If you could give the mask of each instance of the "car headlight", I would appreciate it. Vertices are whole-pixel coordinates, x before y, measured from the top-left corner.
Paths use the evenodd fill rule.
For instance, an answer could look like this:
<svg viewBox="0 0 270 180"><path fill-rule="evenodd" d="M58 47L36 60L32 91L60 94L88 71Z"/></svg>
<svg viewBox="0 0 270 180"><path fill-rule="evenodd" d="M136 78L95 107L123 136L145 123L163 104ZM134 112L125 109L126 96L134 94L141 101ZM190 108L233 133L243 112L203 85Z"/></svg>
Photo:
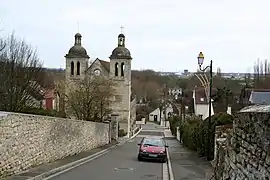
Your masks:
<svg viewBox="0 0 270 180"><path fill-rule="evenodd" d="M142 151L145 153L148 151L144 150Z"/></svg>
<svg viewBox="0 0 270 180"><path fill-rule="evenodd" d="M160 151L160 154L163 154L164 152L165 151Z"/></svg>

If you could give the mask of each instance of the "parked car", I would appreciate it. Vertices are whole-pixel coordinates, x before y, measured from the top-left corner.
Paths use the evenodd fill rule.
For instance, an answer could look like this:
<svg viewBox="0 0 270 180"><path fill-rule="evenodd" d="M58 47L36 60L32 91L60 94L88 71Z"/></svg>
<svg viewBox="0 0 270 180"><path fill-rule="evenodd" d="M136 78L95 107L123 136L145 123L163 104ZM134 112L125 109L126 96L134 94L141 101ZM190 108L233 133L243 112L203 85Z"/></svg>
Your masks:
<svg viewBox="0 0 270 180"><path fill-rule="evenodd" d="M166 144L165 140L162 138L156 138L148 137L144 137L139 144L138 161L147 160L157 160L163 162L163 163L167 162L167 149L166 149L168 146Z"/></svg>

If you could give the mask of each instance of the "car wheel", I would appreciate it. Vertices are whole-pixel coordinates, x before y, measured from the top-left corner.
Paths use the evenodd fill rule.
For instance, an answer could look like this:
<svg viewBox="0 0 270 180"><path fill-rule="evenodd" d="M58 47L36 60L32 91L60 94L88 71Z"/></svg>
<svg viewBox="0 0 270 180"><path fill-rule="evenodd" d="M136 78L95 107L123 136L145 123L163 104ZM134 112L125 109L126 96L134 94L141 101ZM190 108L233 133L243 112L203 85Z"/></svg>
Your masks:
<svg viewBox="0 0 270 180"><path fill-rule="evenodd" d="M138 154L137 160L138 158L138 161L142 161L142 159Z"/></svg>
<svg viewBox="0 0 270 180"><path fill-rule="evenodd" d="M165 158L160 162L165 163L167 162L167 158Z"/></svg>

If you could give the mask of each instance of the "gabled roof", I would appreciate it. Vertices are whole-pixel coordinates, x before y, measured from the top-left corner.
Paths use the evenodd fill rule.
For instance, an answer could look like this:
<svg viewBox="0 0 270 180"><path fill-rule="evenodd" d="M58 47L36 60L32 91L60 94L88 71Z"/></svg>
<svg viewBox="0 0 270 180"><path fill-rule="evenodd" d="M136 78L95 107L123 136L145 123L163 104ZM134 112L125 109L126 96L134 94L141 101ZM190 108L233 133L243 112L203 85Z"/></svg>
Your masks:
<svg viewBox="0 0 270 180"><path fill-rule="evenodd" d="M148 114L153 114L154 112L159 111L159 108L154 109L151 113Z"/></svg>
<svg viewBox="0 0 270 180"><path fill-rule="evenodd" d="M204 88L195 88L195 103L198 104L208 104L208 98ZM212 88L212 98L213 96L216 92L217 90L216 88Z"/></svg>
<svg viewBox="0 0 270 180"><path fill-rule="evenodd" d="M110 62L102 60L99 60L103 67L109 72L110 72Z"/></svg>
<svg viewBox="0 0 270 180"><path fill-rule="evenodd" d="M207 99L208 99L206 95L205 89L203 88L197 88L193 91L195 91L195 103L198 104L206 104L208 103Z"/></svg>
<svg viewBox="0 0 270 180"><path fill-rule="evenodd" d="M109 72L110 72L110 62L98 59L97 57L96 60L92 63L88 69L89 69L93 66L91 65L94 65L96 61L99 61L100 63L104 68L106 70Z"/></svg>

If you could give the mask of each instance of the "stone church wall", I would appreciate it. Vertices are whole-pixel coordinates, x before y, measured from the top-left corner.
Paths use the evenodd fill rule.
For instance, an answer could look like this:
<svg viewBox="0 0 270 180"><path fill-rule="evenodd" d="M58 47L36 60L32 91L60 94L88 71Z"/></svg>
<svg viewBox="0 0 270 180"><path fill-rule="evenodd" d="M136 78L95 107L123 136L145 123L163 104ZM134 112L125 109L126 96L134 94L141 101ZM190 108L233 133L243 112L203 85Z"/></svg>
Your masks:
<svg viewBox="0 0 270 180"><path fill-rule="evenodd" d="M270 110L270 106L253 106L242 110L237 114L234 121L232 133L226 134L226 141L216 141L217 145L217 154L214 162L213 163L215 170L216 174L216 178L221 180L230 179L242 180L246 179L253 180L262 180L269 179L270 175Z"/></svg>
<svg viewBox="0 0 270 180"><path fill-rule="evenodd" d="M13 174L27 169L33 166L41 164L59 159L98 147L109 143L109 125L104 123L98 123L86 121L74 120L34 115L22 114L16 113L0 112L0 177Z"/></svg>

